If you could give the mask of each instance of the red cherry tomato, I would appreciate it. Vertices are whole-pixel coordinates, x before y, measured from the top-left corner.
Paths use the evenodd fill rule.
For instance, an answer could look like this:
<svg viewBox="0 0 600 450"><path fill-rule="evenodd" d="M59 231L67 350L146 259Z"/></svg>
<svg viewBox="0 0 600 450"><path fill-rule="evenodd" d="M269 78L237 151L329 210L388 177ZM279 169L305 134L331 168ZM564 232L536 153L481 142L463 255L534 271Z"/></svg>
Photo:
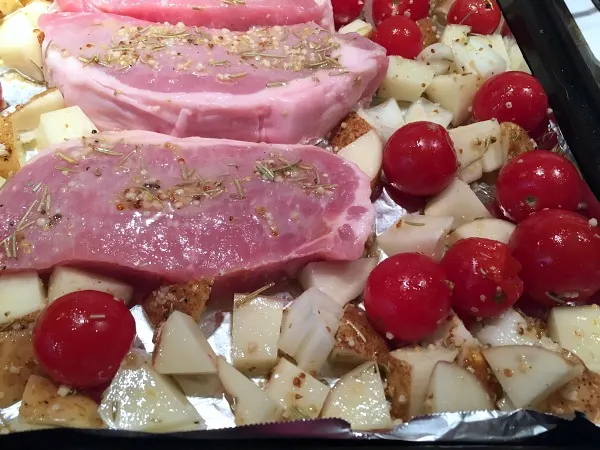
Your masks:
<svg viewBox="0 0 600 450"><path fill-rule="evenodd" d="M364 6L364 0L332 0L332 4L335 24L336 28L338 28L349 23L358 18Z"/></svg>
<svg viewBox="0 0 600 450"><path fill-rule="evenodd" d="M522 127L529 132L535 130L547 118L548 104L548 98L541 84L532 76L526 73L517 71L509 71L494 76L485 82L478 91L475 96L472 107L473 116L476 121L483 121L495 118L501 122L513 122Z"/></svg>
<svg viewBox="0 0 600 450"><path fill-rule="evenodd" d="M486 35L493 34L499 26L502 17L500 9L495 0L456 0L451 7L448 13L447 19L449 24L456 24L467 25L471 27L473 33Z"/></svg>
<svg viewBox="0 0 600 450"><path fill-rule="evenodd" d="M401 253L386 259L375 268L369 276L364 294L365 307L368 319L377 331L388 338L400 342L414 342L424 339L436 330L440 322L447 317L450 307L450 288L444 271L441 266L422 254L414 253Z"/></svg>
<svg viewBox="0 0 600 450"><path fill-rule="evenodd" d="M600 230L581 215L569 211L557 210L544 210L531 215L517 226L511 238L509 245L513 255L522 266L519 275L524 284L524 291L536 301L554 306L570 302L577 303L584 303L600 289Z"/></svg>
<svg viewBox="0 0 600 450"><path fill-rule="evenodd" d="M372 14L373 20L377 26L378 25L387 18L394 16L405 16L415 21L425 18L429 16L430 6L429 0L373 0L372 9Z"/></svg>
<svg viewBox="0 0 600 450"><path fill-rule="evenodd" d="M458 166L457 160L452 141L445 128L437 124L429 122L415 122L406 125L395 132L388 141L385 148L383 160L383 171L388 182L405 193L416 196L429 196L437 194L449 185L455 177Z"/></svg>
<svg viewBox="0 0 600 450"><path fill-rule="evenodd" d="M445 270L449 280L453 283L452 302L452 307L456 313L462 316L470 316L487 318L497 316L512 306L523 293L523 283L517 275L520 269L520 265L511 255L507 245L497 241L480 238L469 238L460 240L449 249L441 261L441 265Z"/></svg>
<svg viewBox="0 0 600 450"><path fill-rule="evenodd" d="M496 197L501 207L514 221L519 222L523 220L532 213L545 209L563 209L573 211L577 210L581 197L581 177L573 164L563 157L545 150L536 150L521 155L512 159L501 169L496 185Z"/></svg>
<svg viewBox="0 0 600 450"><path fill-rule="evenodd" d="M133 317L125 304L111 295L96 291L81 291L65 295L51 303L42 313L36 324L33 335L34 349L41 366L50 377L59 383L79 388L92 388L112 380L118 369L121 362L131 347L135 334L135 323Z"/></svg>
<svg viewBox="0 0 600 450"><path fill-rule="evenodd" d="M415 22L404 16L393 16L383 21L376 30L373 40L386 49L388 55L393 55L400 56L407 59L415 59L423 49L422 36L421 30Z"/></svg>
<svg viewBox="0 0 600 450"><path fill-rule="evenodd" d="M600 221L600 203L585 181L581 178L582 196L582 201L580 204L580 213L589 218L594 218Z"/></svg>

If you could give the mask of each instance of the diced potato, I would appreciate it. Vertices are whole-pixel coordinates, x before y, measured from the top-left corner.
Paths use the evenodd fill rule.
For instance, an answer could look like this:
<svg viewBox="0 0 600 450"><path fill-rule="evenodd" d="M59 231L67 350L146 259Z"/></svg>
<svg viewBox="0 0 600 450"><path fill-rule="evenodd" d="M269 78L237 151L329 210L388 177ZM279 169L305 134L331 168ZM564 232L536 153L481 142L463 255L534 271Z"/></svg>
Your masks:
<svg viewBox="0 0 600 450"><path fill-rule="evenodd" d="M1 177L0 178L0 188L6 183L6 179L5 179Z"/></svg>
<svg viewBox="0 0 600 450"><path fill-rule="evenodd" d="M420 19L416 22L420 29L422 36L422 44L424 48L428 46L438 42L439 35L436 26L433 21L430 17L425 17L427 18Z"/></svg>
<svg viewBox="0 0 600 450"><path fill-rule="evenodd" d="M45 1L29 0L25 0L20 3L24 3L24 7L19 10L17 14L23 14L34 28L38 28L38 23L39 17L43 14L47 13L49 8L52 4L52 2Z"/></svg>
<svg viewBox="0 0 600 450"><path fill-rule="evenodd" d="M509 160L517 156L537 148L537 144L522 127L510 122L504 122L500 124L501 129L503 145L507 154L507 159Z"/></svg>
<svg viewBox="0 0 600 450"><path fill-rule="evenodd" d="M353 304L346 305L336 336L336 344L330 356L331 360L338 363L359 365L367 361L375 361L385 364L389 359L389 349L384 338L375 331L367 319L365 311Z"/></svg>
<svg viewBox="0 0 600 450"><path fill-rule="evenodd" d="M489 410L494 406L488 395L474 375L467 370L450 362L440 361L434 367L428 386L425 404L425 410L427 414L436 413Z"/></svg>
<svg viewBox="0 0 600 450"><path fill-rule="evenodd" d="M40 373L39 365L34 352L31 331L26 330L22 331L13 331L0 333L0 394L0 408L5 408L21 400L26 385L28 380L31 375Z"/></svg>
<svg viewBox="0 0 600 450"><path fill-rule="evenodd" d="M363 430L386 429L392 427L390 412L382 382L377 365L371 362L367 362L340 378L336 383L326 401L321 414L322 418L337 418L347 421L354 430Z"/></svg>
<svg viewBox="0 0 600 450"><path fill-rule="evenodd" d="M359 109L357 112L358 116L368 123L372 127L376 130L383 142L385 144L395 131L402 127L405 123L403 111L400 108L396 100L392 99L388 99L383 103L368 109Z"/></svg>
<svg viewBox="0 0 600 450"><path fill-rule="evenodd" d="M260 296L249 300L246 295L236 295L232 317L232 360L235 368L242 371L255 373L264 373L271 369L277 361L278 347L284 307L278 299Z"/></svg>
<svg viewBox="0 0 600 450"><path fill-rule="evenodd" d="M383 155L383 142L375 130L371 130L347 146L339 150L338 155L344 159L355 164L368 176L372 183L378 180L381 170Z"/></svg>
<svg viewBox="0 0 600 450"><path fill-rule="evenodd" d="M363 293L368 276L378 263L378 258L363 258L353 261L345 262L329 261L309 263L300 273L299 280L304 289L317 288L333 299L336 303L342 307L359 296Z"/></svg>
<svg viewBox="0 0 600 450"><path fill-rule="evenodd" d="M447 74L452 67L454 57L451 46L441 43L435 43L424 48L418 56L417 59L425 63L433 69L435 76L440 75Z"/></svg>
<svg viewBox="0 0 600 450"><path fill-rule="evenodd" d="M460 240L463 239L475 237L489 239L508 244L510 238L516 227L513 223L504 220L493 218L483 218L465 224L459 227L450 235L446 241L449 246L453 245Z"/></svg>
<svg viewBox="0 0 600 450"><path fill-rule="evenodd" d="M0 277L0 328L6 328L9 326L26 325L36 320L38 315L47 305L45 289L41 280L36 272L23 272L25 273L8 274Z"/></svg>
<svg viewBox="0 0 600 450"><path fill-rule="evenodd" d="M382 98L388 99L392 98L396 100L413 102L419 99L433 80L435 74L433 69L422 62L418 61L405 59L398 56L388 56L389 64L386 76L380 86L378 95Z"/></svg>
<svg viewBox="0 0 600 450"><path fill-rule="evenodd" d="M132 351L126 358L103 396L102 402L98 410L105 423L111 428L132 431L159 432L177 432L204 429L204 422L195 409L169 378L156 372L142 354Z"/></svg>
<svg viewBox="0 0 600 450"><path fill-rule="evenodd" d="M459 351L455 349L435 348L402 348L389 353L392 357L405 362L411 366L411 379L410 394L408 403L408 414L410 418L424 413L424 404L426 397L428 383L436 363L440 361L453 362Z"/></svg>
<svg viewBox="0 0 600 450"><path fill-rule="evenodd" d="M490 213L476 195L466 183L456 178L444 191L430 199L424 210L424 215L431 216L445 217L450 216L454 218L452 229L455 229L466 223L470 222L476 219L492 217Z"/></svg>
<svg viewBox="0 0 600 450"><path fill-rule="evenodd" d="M264 390L271 399L279 403L284 410L283 417L289 419L314 419L318 417L325 401L330 391L329 387L319 381L284 358L282 358L274 369Z"/></svg>
<svg viewBox="0 0 600 450"><path fill-rule="evenodd" d="M341 34L356 33L366 38L370 38L373 33L374 29L372 25L362 20L358 19L342 27L337 31Z"/></svg>
<svg viewBox="0 0 600 450"><path fill-rule="evenodd" d="M391 415L393 419L400 419L407 422L410 418L409 406L412 382L412 368L410 364L404 361L399 360L395 358L389 358L387 369L386 385L385 388L386 395L391 404Z"/></svg>
<svg viewBox="0 0 600 450"><path fill-rule="evenodd" d="M419 215L412 214L404 216L397 223L393 225L377 237L377 241L380 249L384 251L389 257L399 253L418 252L434 259L439 260L443 256L446 236L455 220L451 217L443 217Z"/></svg>
<svg viewBox="0 0 600 450"><path fill-rule="evenodd" d="M205 398L208 397L221 397L224 393L224 388L218 375L216 374L192 375L176 375L173 377L186 396L199 397Z"/></svg>
<svg viewBox="0 0 600 450"><path fill-rule="evenodd" d="M457 126L461 125L471 116L471 107L476 93L486 79L474 73L464 73L462 74L448 74L435 76L427 88L425 94L432 101L439 104L445 109L453 114L452 125Z"/></svg>
<svg viewBox="0 0 600 450"><path fill-rule="evenodd" d="M600 307L594 304L593 305L573 307L556 307L551 310L548 319L548 331L550 338L557 342L563 348L569 350L583 360L587 368L595 372L600 372Z"/></svg>
<svg viewBox="0 0 600 450"><path fill-rule="evenodd" d="M167 286L163 286L151 293L149 297L143 301L142 306L151 323L156 326L166 320L173 311L180 311L191 316L197 323L208 301L214 280L212 279L201 279L199 280L193 280L187 283Z"/></svg>
<svg viewBox="0 0 600 450"><path fill-rule="evenodd" d="M0 176L7 179L14 174L20 169L22 157L21 152L22 149L16 139L12 124L8 117L0 116Z"/></svg>
<svg viewBox="0 0 600 450"><path fill-rule="evenodd" d="M474 375L486 392L490 400L494 403L502 396L503 390L491 368L484 357L480 346L464 346L461 350L455 361L455 363L464 368L470 373Z"/></svg>
<svg viewBox="0 0 600 450"><path fill-rule="evenodd" d="M577 412L585 414L587 418L596 424L600 424L600 374L591 371L586 369L581 376L574 379L552 394L540 405L539 410L557 415L573 414Z"/></svg>
<svg viewBox="0 0 600 450"><path fill-rule="evenodd" d="M422 98L410 106L406 114L406 123L421 121L426 121L436 123L446 128L449 126L452 121L452 113L446 110L439 105L432 103L426 99Z"/></svg>
<svg viewBox="0 0 600 450"><path fill-rule="evenodd" d="M18 0L0 0L0 11L4 17L19 9L23 7L23 4Z"/></svg>
<svg viewBox="0 0 600 450"><path fill-rule="evenodd" d="M57 88L51 88L43 92L34 96L26 103L18 107L9 117L15 131L33 130L39 127L41 115L50 112L65 108L63 96Z"/></svg>
<svg viewBox="0 0 600 450"><path fill-rule="evenodd" d="M476 36L476 39L483 43L489 43L491 49L503 58L506 64L506 70L512 70L512 62L509 56L507 47L503 38L501 34L491 34L493 35L481 36Z"/></svg>
<svg viewBox="0 0 600 450"><path fill-rule="evenodd" d="M298 366L307 371L318 371L325 363L336 342L334 336L337 331L342 313L342 307L327 295L316 288L310 288L297 298L287 309L284 315L279 343L279 349L296 360Z"/></svg>
<svg viewBox="0 0 600 450"><path fill-rule="evenodd" d="M40 121L37 140L39 148L44 148L54 144L58 144L68 140L89 136L98 131L98 129L78 106L74 106L62 109L45 113L40 116Z"/></svg>
<svg viewBox="0 0 600 450"><path fill-rule="evenodd" d="M175 310L161 327L157 344L153 354L153 365L156 371L161 374L216 374L216 355L197 324L190 316Z"/></svg>
<svg viewBox="0 0 600 450"><path fill-rule="evenodd" d="M479 342L477 340L466 328L462 320L453 312L445 319L439 326L435 333L426 339L422 344L426 346L432 345L436 347L453 348L461 348L464 346L479 346Z"/></svg>
<svg viewBox="0 0 600 450"><path fill-rule="evenodd" d="M474 73L487 80L491 77L507 70L507 64L503 57L494 51L490 42L485 37L473 36L468 38L466 43L458 42L451 45L454 56L454 66L458 73Z"/></svg>
<svg viewBox="0 0 600 450"><path fill-rule="evenodd" d="M526 73L531 74L532 72L524 58L524 57L518 44L513 38L507 37L503 37L504 41L511 63L511 70L526 72Z"/></svg>
<svg viewBox="0 0 600 450"><path fill-rule="evenodd" d="M462 25L450 24L445 27L440 40L441 43L452 47L453 44L461 44L465 45L467 43L469 34L471 33L471 27L466 25Z"/></svg>
<svg viewBox="0 0 600 450"><path fill-rule="evenodd" d="M34 28L24 14L16 14L5 19L0 26L0 54L5 65L13 68L25 75L35 80L40 82L44 81L44 76L41 68L43 63L41 46ZM2 0L5 4L9 0Z"/></svg>
<svg viewBox="0 0 600 450"><path fill-rule="evenodd" d="M351 144L370 131L374 129L371 125L356 113L351 113L330 133L329 142L336 154L341 149Z"/></svg>
<svg viewBox="0 0 600 450"><path fill-rule="evenodd" d="M120 281L106 277L85 272L77 269L66 267L56 267L50 278L48 290L48 301L51 302L65 295L74 292L88 290L104 292L128 303L130 302L133 294L133 287Z"/></svg>
<svg viewBox="0 0 600 450"><path fill-rule="evenodd" d="M224 358L219 357L217 365L219 377L228 395L233 398L232 407L234 411L236 426L266 423L279 421L283 414L284 409L278 402L272 399L253 382L240 373L232 366L226 362Z"/></svg>
<svg viewBox="0 0 600 450"><path fill-rule="evenodd" d="M484 349L482 352L508 397L516 408L527 408L534 407L544 400L555 391L582 374L584 368L582 364L570 362L558 353L541 347L533 346L513 345Z"/></svg>
<svg viewBox="0 0 600 450"><path fill-rule="evenodd" d="M32 375L26 386L19 412L19 417L23 422L38 425L43 425L80 428L103 428L104 424L98 413L98 405L90 398L82 394L70 394L62 395L61 388L49 380L40 376Z"/></svg>

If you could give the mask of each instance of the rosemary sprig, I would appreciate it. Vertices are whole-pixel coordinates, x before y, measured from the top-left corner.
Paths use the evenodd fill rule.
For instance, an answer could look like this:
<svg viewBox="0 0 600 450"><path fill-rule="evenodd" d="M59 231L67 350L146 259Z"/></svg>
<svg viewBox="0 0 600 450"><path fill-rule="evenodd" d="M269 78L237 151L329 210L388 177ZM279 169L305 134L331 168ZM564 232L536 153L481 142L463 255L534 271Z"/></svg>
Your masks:
<svg viewBox="0 0 600 450"><path fill-rule="evenodd" d="M61 159L65 161L70 164L77 165L78 163L76 160L58 151L56 151L55 154L57 156Z"/></svg>
<svg viewBox="0 0 600 450"><path fill-rule="evenodd" d="M114 151L112 150L106 149L99 147L93 147L93 150L100 153L112 156L123 156L123 153Z"/></svg>
<svg viewBox="0 0 600 450"><path fill-rule="evenodd" d="M236 303L235 307L238 308L257 298L258 296L267 290L273 287L276 284L273 282L271 282L266 285L258 289L253 292L248 294L237 302Z"/></svg>
<svg viewBox="0 0 600 450"><path fill-rule="evenodd" d="M261 163L257 163L255 167L258 172L265 178L273 182L275 178L275 174L265 165Z"/></svg>
<svg viewBox="0 0 600 450"><path fill-rule="evenodd" d="M244 199L245 197L244 191L239 179L234 179L233 182L236 188L238 194L238 198L240 199Z"/></svg>

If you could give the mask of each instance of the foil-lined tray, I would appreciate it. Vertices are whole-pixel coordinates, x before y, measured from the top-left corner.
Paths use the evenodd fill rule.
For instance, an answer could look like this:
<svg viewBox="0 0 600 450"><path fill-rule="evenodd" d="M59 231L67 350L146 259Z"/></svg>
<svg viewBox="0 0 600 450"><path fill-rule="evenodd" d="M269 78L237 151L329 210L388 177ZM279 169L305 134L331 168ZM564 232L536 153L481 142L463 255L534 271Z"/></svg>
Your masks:
<svg viewBox="0 0 600 450"><path fill-rule="evenodd" d="M352 431L348 423L341 420L321 419L235 427L234 417L225 395L217 391L204 394L200 392L186 393L189 400L205 421L206 430L167 434L175 438L199 439L230 438L283 438L296 437L322 439L371 439L400 440L410 442L462 442L505 443L539 436L573 420L588 420L581 416L558 417L533 411L518 410L509 412L495 411L478 411L438 414L415 418L406 423L398 423L392 430L367 432ZM231 362L231 310L217 309L210 305L203 315L200 325L216 353L224 356ZM0 82L2 86L4 99L8 106L2 114L10 113L20 104L44 90L44 86L26 79L12 69L0 69ZM376 234L380 234L409 212L396 204L384 187L374 203L376 210ZM140 306L136 306L131 309L136 322L137 332L135 347L149 354L153 352L153 329ZM45 427L25 426L18 421L19 403L0 410L0 426L4 421L13 431L34 432ZM115 430L79 430L78 433L88 433L92 435L113 435L139 437L153 435ZM493 187L483 183L474 183L472 188L485 204L493 198ZM326 367L318 378L332 386L342 374L331 367ZM567 144L556 124L551 122L549 132L558 133L559 150L573 160ZM298 294L287 284L278 290L284 300L294 298L288 294ZM266 380L257 378L259 385ZM217 302L218 308L224 302ZM386 256L380 253L381 259Z"/></svg>

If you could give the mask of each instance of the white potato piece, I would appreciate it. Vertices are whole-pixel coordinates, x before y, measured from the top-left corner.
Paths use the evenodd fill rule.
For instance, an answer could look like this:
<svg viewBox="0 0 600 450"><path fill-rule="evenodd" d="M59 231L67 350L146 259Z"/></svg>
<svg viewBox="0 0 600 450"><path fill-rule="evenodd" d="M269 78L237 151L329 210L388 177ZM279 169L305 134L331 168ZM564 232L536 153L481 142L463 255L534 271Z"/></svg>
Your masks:
<svg viewBox="0 0 600 450"><path fill-rule="evenodd" d="M51 88L35 96L26 103L18 108L9 116L15 132L38 129L41 115L45 113L65 108L63 96L57 88Z"/></svg>
<svg viewBox="0 0 600 450"><path fill-rule="evenodd" d="M219 357L217 364L219 377L228 395L233 398L232 410L234 408L235 422L237 426L275 422L281 419L284 410L277 401L273 400L252 381L239 372L222 357Z"/></svg>
<svg viewBox="0 0 600 450"><path fill-rule="evenodd" d="M0 188L6 183L6 179L5 179L1 177L0 178Z"/></svg>
<svg viewBox="0 0 600 450"><path fill-rule="evenodd" d="M596 372L600 372L600 307L594 303L593 305L572 307L556 307L551 310L548 319L548 331L550 338L557 342L561 347L572 352L580 358L591 371Z"/></svg>
<svg viewBox="0 0 600 450"><path fill-rule="evenodd" d="M434 413L472 411L481 411L494 409L494 406L485 390L474 375L467 370L451 362L440 361L435 365L428 385L425 404L425 412L429 414Z"/></svg>
<svg viewBox="0 0 600 450"><path fill-rule="evenodd" d="M432 101L439 104L453 114L452 125L457 126L461 125L469 118L474 97L479 88L484 83L485 79L474 73L465 73L461 74L448 74L435 76L424 93Z"/></svg>
<svg viewBox="0 0 600 450"><path fill-rule="evenodd" d="M40 16L48 12L48 10L52 4L52 2L44 1L29 1L24 7L19 10L17 14L23 14L34 28L38 28L38 21Z"/></svg>
<svg viewBox="0 0 600 450"><path fill-rule="evenodd" d="M310 263L304 267L299 276L299 280L303 288L307 291L312 288L317 288L326 294L338 304L342 307L362 294L364 290L368 276L378 263L378 258L362 258L357 260L348 262L336 261L327 261Z"/></svg>
<svg viewBox="0 0 600 450"><path fill-rule="evenodd" d="M522 53L519 46L514 38L504 37L503 39L508 52L509 57L511 62L511 70L520 71L532 74L531 70L526 62Z"/></svg>
<svg viewBox="0 0 600 450"><path fill-rule="evenodd" d="M435 43L423 49L416 59L423 62L433 69L435 75L440 75L448 73L449 70L454 59L452 48L448 45L441 43Z"/></svg>
<svg viewBox="0 0 600 450"><path fill-rule="evenodd" d="M217 373L212 374L194 375L174 375L173 378L186 396L199 397L221 397L224 393L224 389Z"/></svg>
<svg viewBox="0 0 600 450"><path fill-rule="evenodd" d="M283 304L276 298L259 296L250 300L246 295L235 295L232 318L232 360L234 367L239 370L255 373L265 373L273 367L277 360L278 345L283 315Z"/></svg>
<svg viewBox="0 0 600 450"><path fill-rule="evenodd" d="M465 224L459 227L447 238L446 243L450 246L462 239L471 238L475 237L489 239L508 244L510 238L516 227L513 223L501 219L491 218L483 218Z"/></svg>
<svg viewBox="0 0 600 450"><path fill-rule="evenodd" d="M341 27L337 32L341 34L356 33L364 37L369 38L373 34L374 28L371 24L359 19L357 19L352 22L346 25Z"/></svg>
<svg viewBox="0 0 600 450"><path fill-rule="evenodd" d="M502 57L506 64L506 70L512 70L512 63L508 53L508 50L504 40L501 34L491 34L493 35L478 36L474 36L471 38L475 38L483 44L487 43L491 46L492 50Z"/></svg>
<svg viewBox="0 0 600 450"><path fill-rule="evenodd" d="M161 327L159 337L153 353L153 366L158 373L167 375L182 374L216 374L216 355L199 327L192 317L179 311L173 311L167 320Z"/></svg>
<svg viewBox="0 0 600 450"><path fill-rule="evenodd" d="M368 430L392 428L392 422L389 407L386 399L383 385L377 365L372 362L367 362L341 377L334 386L326 401L321 414L321 418L337 418L347 421L354 430Z"/></svg>
<svg viewBox="0 0 600 450"><path fill-rule="evenodd" d="M22 399L23 394L26 385L31 375L39 374L41 371L34 350L33 345L32 332L28 330L0 332L0 392L2 392L2 396L0 396L0 409L9 407Z"/></svg>
<svg viewBox="0 0 600 450"><path fill-rule="evenodd" d="M433 69L420 61L410 60L397 56L388 56L389 64L386 76L380 86L378 95L382 98L388 99L391 98L401 101L414 102L420 98L434 78L435 73Z"/></svg>
<svg viewBox="0 0 600 450"><path fill-rule="evenodd" d="M474 336L484 345L490 345L494 347L512 345L530 345L541 346L550 350L559 351L560 347L545 335L544 331L540 328L538 324L532 320L524 317L518 312L511 308L499 316L491 319L486 319L479 323L471 330Z"/></svg>
<svg viewBox="0 0 600 450"><path fill-rule="evenodd" d="M279 403L284 410L283 417L287 419L314 419L318 417L325 401L330 391L329 387L319 381L284 358L282 358L274 369L265 388L266 394L273 400Z"/></svg>
<svg viewBox="0 0 600 450"><path fill-rule="evenodd" d="M40 312L46 307L47 303L45 290L42 281L36 272L25 272L21 273L9 274L0 277L0 328L4 328L12 324L26 324L35 320Z"/></svg>
<svg viewBox="0 0 600 450"><path fill-rule="evenodd" d="M372 181L376 179L380 173L382 164L383 152L383 143L376 130L371 130L340 150L337 154L346 160L356 164L369 178Z"/></svg>
<svg viewBox="0 0 600 450"><path fill-rule="evenodd" d="M0 11L4 17L5 16L8 15L17 10L23 7L23 4L18 0L0 0Z"/></svg>
<svg viewBox="0 0 600 450"><path fill-rule="evenodd" d="M396 100L392 99L388 99L383 103L368 109L359 109L357 112L358 116L364 120L376 130L384 145L390 137L400 128L405 124L404 113L400 108Z"/></svg>
<svg viewBox="0 0 600 450"><path fill-rule="evenodd" d="M43 63L41 45L35 32L34 28L24 14L15 14L5 19L0 26L0 54L5 66L13 68L17 70L26 76L40 82L44 81L43 73L41 68Z"/></svg>
<svg viewBox="0 0 600 450"><path fill-rule="evenodd" d="M449 24L445 27L441 37L440 42L450 47L454 44L458 43L463 45L467 43L468 37L471 32L471 27L466 25Z"/></svg>
<svg viewBox="0 0 600 450"><path fill-rule="evenodd" d="M446 110L439 105L431 102L425 98L421 98L410 106L406 113L406 123L421 121L426 121L435 123L447 128L452 121L452 113Z"/></svg>
<svg viewBox="0 0 600 450"><path fill-rule="evenodd" d="M377 241L379 248L385 252L389 257L400 253L419 252L436 260L440 260L443 255L445 246L445 239L454 221L453 217L442 217L411 214L405 216L377 237Z"/></svg>
<svg viewBox="0 0 600 450"><path fill-rule="evenodd" d="M453 311L447 317L439 326L435 333L422 342L422 346L427 346L432 345L436 347L452 348L471 347L479 347L480 345L479 341L468 331L463 322Z"/></svg>
<svg viewBox="0 0 600 450"><path fill-rule="evenodd" d="M97 128L78 106L74 106L42 114L40 118L40 122L37 139L39 148L44 148L53 144L58 144L71 139L77 139L91 135L97 131Z"/></svg>
<svg viewBox="0 0 600 450"><path fill-rule="evenodd" d="M434 7L433 11L433 15L441 25L447 25L447 16L449 11L455 0L437 0L433 2Z"/></svg>
<svg viewBox="0 0 600 450"><path fill-rule="evenodd" d="M425 207L424 212L425 216L450 217L454 218L452 229L455 229L466 223L470 222L476 219L492 217L490 213L476 195L465 182L455 179L444 191L430 199Z"/></svg>
<svg viewBox="0 0 600 450"><path fill-rule="evenodd" d="M156 432L177 432L204 429L205 425L203 420L195 409L184 395L169 378L156 372L151 366L150 362L140 353L134 350L125 359L109 387L103 395L102 401L98 410L100 415L109 428L133 431Z"/></svg>
<svg viewBox="0 0 600 450"><path fill-rule="evenodd" d="M409 416L412 417L423 414L425 410L424 405L426 398L428 385L431 375L436 364L441 361L450 362L454 361L458 353L458 349L436 348L418 348L404 348L396 350L390 353L391 356L401 361L408 363L411 367L411 381L409 401Z"/></svg>
<svg viewBox="0 0 600 450"><path fill-rule="evenodd" d="M503 388L507 396L516 408L529 408L534 407L544 400L555 391L570 381L582 374L584 367L580 364L576 364L568 361L559 353L536 346L522 346L516 345L491 348L482 350L484 356Z"/></svg>
<svg viewBox="0 0 600 450"><path fill-rule="evenodd" d="M112 295L116 298L122 300L127 304L131 301L133 294L133 287L118 280L103 276L89 273L78 269L60 266L54 269L49 281L48 288L48 301L52 302L61 297L70 293L87 290L91 290L103 292Z"/></svg>
<svg viewBox="0 0 600 450"><path fill-rule="evenodd" d="M454 66L459 73L473 73L477 74L486 80L495 75L503 72L507 70L507 64L503 57L493 50L490 42L477 36L473 36L468 38L466 43L454 43L450 46L452 47Z"/></svg>
<svg viewBox="0 0 600 450"><path fill-rule="evenodd" d="M47 379L33 374L29 379L24 391L23 398L19 411L19 418L22 422L34 425L41 425L80 428L104 428L104 424L98 413L96 402L83 394L71 393L63 396L59 386Z"/></svg>

